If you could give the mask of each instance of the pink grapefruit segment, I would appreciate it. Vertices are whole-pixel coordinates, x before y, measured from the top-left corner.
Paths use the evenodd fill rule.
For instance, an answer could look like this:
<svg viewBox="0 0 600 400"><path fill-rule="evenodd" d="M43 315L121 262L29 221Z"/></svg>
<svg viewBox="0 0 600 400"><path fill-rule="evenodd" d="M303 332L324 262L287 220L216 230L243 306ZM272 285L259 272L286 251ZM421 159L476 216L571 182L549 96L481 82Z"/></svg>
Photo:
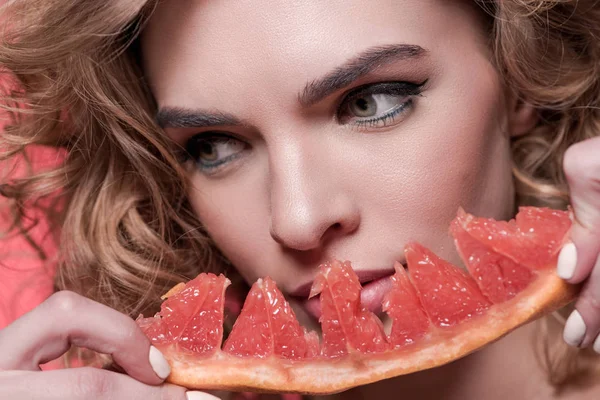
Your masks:
<svg viewBox="0 0 600 400"><path fill-rule="evenodd" d="M511 259L517 263L532 269L540 269L552 264L564 242L571 225L570 214L565 211L554 210L547 208L521 207L515 219L508 221L497 221L487 218L478 218L459 211L459 223L472 237L488 248Z"/></svg>
<svg viewBox="0 0 600 400"><path fill-rule="evenodd" d="M259 279L252 287L230 334L223 347L223 351L241 357L255 357L264 358L274 355L287 359L304 359L317 356L319 349L318 338L314 332L310 334L301 327L292 309L272 279L268 277L264 279Z"/></svg>
<svg viewBox="0 0 600 400"><path fill-rule="evenodd" d="M354 352L370 353L384 351L391 348L384 332L382 323L377 316L361 305L360 298L361 285L349 262L342 263L338 260L322 265L312 287L310 297L320 294L322 314L320 320L323 333L323 339L322 354L327 357L338 357Z"/></svg>
<svg viewBox="0 0 600 400"><path fill-rule="evenodd" d="M160 312L151 319L138 319L138 323L155 344L175 344L180 351L187 351L197 355L204 355L208 356L220 349L223 335L223 322L224 292L230 281L222 275L219 276L203 273L183 286L176 286L177 290L171 291L171 295L162 303Z"/></svg>
<svg viewBox="0 0 600 400"><path fill-rule="evenodd" d="M515 219L518 227L521 232L529 236L536 245L536 252L528 255L530 263L526 257L519 261L534 268L538 268L543 267L552 262L557 255L565 241L572 224L570 211L553 210L548 208L521 207ZM538 264L534 263L536 261L540 262ZM542 264L544 261L546 265Z"/></svg>
<svg viewBox="0 0 600 400"><path fill-rule="evenodd" d="M463 210L460 210L457 219L451 224L451 232L455 239L455 244L462 259L484 295L493 303L501 303L510 299L526 288L535 278L535 272L515 262L509 258L492 250L472 237L463 227L464 221L467 217Z"/></svg>
<svg viewBox="0 0 600 400"><path fill-rule="evenodd" d="M156 346L159 345L168 344L172 342L172 339L169 334L166 326L158 315L153 317L144 318L140 315L136 320L137 323L140 327L146 336L151 340L152 344Z"/></svg>
<svg viewBox="0 0 600 400"><path fill-rule="evenodd" d="M396 272L392 277L392 287L386 294L383 300L382 310L388 314L392 320L391 332L389 338L390 342L397 347L412 344L417 341L428 332L431 323L421 304L415 289L411 283L408 274L400 263L395 263L394 267Z"/></svg>
<svg viewBox="0 0 600 400"><path fill-rule="evenodd" d="M473 277L438 256L418 243L410 243L405 248L408 270L396 263L390 291L385 294L382 307L389 316L390 334L384 332L382 321L361 305L361 285L349 262L333 261L319 267L310 296L320 295L321 309L322 345L314 332L307 334L298 323L287 302L272 280L266 277L255 284L248 295L233 331L222 349L223 297L228 281L225 277L205 274L170 291L160 311L154 318L138 318L138 324L167 358L173 370L167 381L192 389L327 394L334 393L365 384L442 365L465 356L530 321L564 306L576 297L579 287L570 285L555 274L556 253L568 234L568 214L540 209L523 209L513 222L504 222L477 218L460 211L451 228L458 249Z"/></svg>
<svg viewBox="0 0 600 400"><path fill-rule="evenodd" d="M454 325L464 320L481 314L490 307L490 302L484 297L474 280L462 270L437 256L429 250L417 243L409 243L405 249L405 253L411 280L415 287L418 295L425 311L436 326L444 327Z"/></svg>

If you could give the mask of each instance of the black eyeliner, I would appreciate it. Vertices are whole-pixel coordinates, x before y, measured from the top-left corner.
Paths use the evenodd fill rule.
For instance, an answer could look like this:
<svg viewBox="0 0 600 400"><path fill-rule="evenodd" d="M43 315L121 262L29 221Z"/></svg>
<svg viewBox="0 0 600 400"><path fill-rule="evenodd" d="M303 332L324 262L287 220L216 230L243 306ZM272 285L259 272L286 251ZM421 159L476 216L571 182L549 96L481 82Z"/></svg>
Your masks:
<svg viewBox="0 0 600 400"><path fill-rule="evenodd" d="M383 82L365 85L355 88L346 95L343 101L344 102L350 101L358 97L367 96L377 94L384 94L400 96L411 96L420 95L423 90L423 86L427 83L428 79L427 79L421 83L416 83L404 81L388 82Z"/></svg>
<svg viewBox="0 0 600 400"><path fill-rule="evenodd" d="M343 97L337 107L336 118L338 122L343 123L342 113L346 110L348 104L357 99L375 95L385 95L406 98L405 104L400 105L384 115L379 117L360 119L351 123L356 126L361 127L374 127L383 122L385 127L389 121L392 120L397 116L411 108L414 102L413 98L421 95L428 80L428 78L419 83L404 81L389 81L366 84L353 89Z"/></svg>

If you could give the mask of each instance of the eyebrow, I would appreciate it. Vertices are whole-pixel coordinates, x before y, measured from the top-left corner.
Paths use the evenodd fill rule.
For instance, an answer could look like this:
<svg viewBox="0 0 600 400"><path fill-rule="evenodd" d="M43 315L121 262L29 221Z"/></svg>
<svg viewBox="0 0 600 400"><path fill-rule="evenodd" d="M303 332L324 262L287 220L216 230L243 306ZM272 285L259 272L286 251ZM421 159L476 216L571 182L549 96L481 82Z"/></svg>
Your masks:
<svg viewBox="0 0 600 400"><path fill-rule="evenodd" d="M356 80L374 70L393 62L403 60L420 58L427 54L427 50L417 45L405 44L396 44L394 45L378 46L370 48L356 56L323 77L307 83L298 97L299 103L304 107L310 107L333 93L349 85ZM169 127L174 128L208 128L216 126L238 126L247 124L231 114L178 107L161 107L155 117L157 124L163 128Z"/></svg>
<svg viewBox="0 0 600 400"><path fill-rule="evenodd" d="M370 48L351 59L322 78L312 81L306 85L299 97L299 102L305 107L310 107L324 98L337 91L349 85L356 80L374 70L390 63L402 60L413 59L422 57L427 54L426 50L418 45L402 44L379 46Z"/></svg>
<svg viewBox="0 0 600 400"><path fill-rule="evenodd" d="M213 112L202 110L190 109L178 107L163 107L156 114L156 121L160 127L183 128L193 127L194 128L203 128L217 126L244 125L241 120L232 115L220 112Z"/></svg>

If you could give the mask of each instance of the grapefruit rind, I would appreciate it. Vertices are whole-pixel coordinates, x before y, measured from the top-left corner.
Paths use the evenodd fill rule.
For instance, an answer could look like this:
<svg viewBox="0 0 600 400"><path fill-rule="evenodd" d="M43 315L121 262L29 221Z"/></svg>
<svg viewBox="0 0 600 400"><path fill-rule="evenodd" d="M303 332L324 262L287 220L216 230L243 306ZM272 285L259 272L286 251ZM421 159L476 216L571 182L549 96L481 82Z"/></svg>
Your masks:
<svg viewBox="0 0 600 400"><path fill-rule="evenodd" d="M192 389L315 394L332 394L370 383L440 366L461 358L502 337L522 325L563 307L575 299L580 287L569 284L555 274L556 252L569 234L564 229L557 231L549 227L544 231L545 215L549 213L566 227L565 213L544 209L535 211L533 218L522 217L523 231L518 220L507 222L473 218L460 209L456 222L474 239L488 249L492 238L486 232L502 235L514 233L513 245L506 247L507 239L503 236L501 248L490 247L490 251L512 259L516 256L505 252L516 251L521 265L533 270L535 279L513 297L489 306L483 313L472 313L459 323L431 326L418 341L375 352L349 351L340 357L328 356L321 345L321 356L314 354L311 358L287 359L274 355L258 358L239 357L215 347L210 356L182 351L177 344L156 343L171 364L172 372L166 381ZM327 288L330 282L326 272L317 276L311 290L311 297ZM347 300L357 298L360 285L349 293L347 279L331 278L333 283L345 282L343 293L353 295L340 297ZM317 335L313 332L305 336L315 349L319 347ZM545 248L527 255L522 250L532 244ZM419 274L419 267L415 270L407 256L409 272ZM180 290L180 285L167 294L175 294ZM530 219L534 225L539 223L542 230L528 224ZM143 318L139 326L147 326ZM339 319L339 312L332 317ZM532 212L523 208L520 212ZM461 254L464 262L467 254ZM422 293L418 297L423 304Z"/></svg>
<svg viewBox="0 0 600 400"><path fill-rule="evenodd" d="M500 338L516 328L541 316L561 308L571 302L577 294L579 287L567 283L557 276L552 267L539 272L536 280L515 297L501 304L491 306L485 313L454 326L435 329L415 344L384 352L365 355L353 353L338 359L313 359L305 361L287 360L275 357L257 360L236 357L219 351L208 360L163 349L166 356L169 360L173 371L166 381L191 389L297 393L308 394L333 394L358 386L443 365L463 357Z"/></svg>
<svg viewBox="0 0 600 400"><path fill-rule="evenodd" d="M184 282L180 282L171 288L168 292L161 296L162 301L163 300L168 299L168 298L178 294L179 293L187 286Z"/></svg>

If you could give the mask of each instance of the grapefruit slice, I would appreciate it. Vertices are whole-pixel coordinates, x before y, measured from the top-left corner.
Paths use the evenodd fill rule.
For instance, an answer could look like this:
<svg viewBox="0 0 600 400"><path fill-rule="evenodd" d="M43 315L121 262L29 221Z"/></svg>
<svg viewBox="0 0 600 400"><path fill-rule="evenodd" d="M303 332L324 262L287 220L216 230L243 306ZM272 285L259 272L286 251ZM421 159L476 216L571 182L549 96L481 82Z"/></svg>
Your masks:
<svg viewBox="0 0 600 400"><path fill-rule="evenodd" d="M418 243L409 243L405 249L406 257L410 273L410 279L415 287L422 305L432 322L439 327L452 326L464 320L481 314L491 305L478 288L476 283L470 276L460 269L441 259Z"/></svg>
<svg viewBox="0 0 600 400"><path fill-rule="evenodd" d="M388 314L392 319L392 325L389 340L395 347L412 344L425 335L428 331L431 323L417 295L416 290L410 281L408 274L400 263L396 262L394 266L395 273L392 277L392 288L384 297L382 306L382 310Z"/></svg>
<svg viewBox="0 0 600 400"><path fill-rule="evenodd" d="M160 312L152 318L138 318L137 322L156 347L161 347L165 345L169 346L171 351L198 356L210 356L220 349L223 335L224 299L225 288L231 283L223 274L219 276L203 273L184 285L180 284L171 289L167 294L162 297L167 299L162 303Z"/></svg>
<svg viewBox="0 0 600 400"><path fill-rule="evenodd" d="M458 213L457 223L467 230L471 236L492 250L511 259L517 263L532 269L538 269L546 267L552 262L565 241L566 235L571 225L570 213L546 208L521 207L515 219L507 222L475 217L467 214L461 209Z"/></svg>
<svg viewBox="0 0 600 400"><path fill-rule="evenodd" d="M468 224L466 214L461 210L451 226L451 230L458 252L484 295L493 303L501 303L510 299L523 290L535 279L535 272L505 256L496 252L474 238L469 233L465 228Z"/></svg>
<svg viewBox="0 0 600 400"><path fill-rule="evenodd" d="M383 329L383 323L377 316L361 305L360 298L361 285L349 262L342 263L337 261L322 265L311 290L310 297L320 294L322 314L320 319L323 339L322 354L325 358L333 358L356 352L361 353L370 353L384 351L390 348L388 341Z"/></svg>
<svg viewBox="0 0 600 400"><path fill-rule="evenodd" d="M184 285L178 285L170 291L158 314L151 318L139 318L138 323L151 340L165 355L172 367L168 381L191 389L326 394L338 392L357 386L442 365L464 356L499 338L523 324L566 305L575 298L579 288L565 282L554 273L557 254L568 233L570 222L569 213L545 209L523 208L515 220L506 222L477 218L460 210L450 229L459 252L471 275L442 259L418 243L409 243L405 248L408 268L396 263L390 290L384 295L382 307L391 320L391 332L386 336L380 319L361 304L361 285L349 262L332 261L319 267L310 296L320 295L321 308L322 344L314 332L307 333L298 323L288 303L270 278L261 279L253 285L230 336L221 349L224 293L229 281L223 276L203 274Z"/></svg>
<svg viewBox="0 0 600 400"><path fill-rule="evenodd" d="M273 280L268 277L259 280L253 285L247 297L241 312L236 321L230 334L223 347L224 352L242 357L252 357L265 358L273 355L287 359L305 359L317 356L319 349L319 340L315 332L309 333L302 328L297 320L293 311Z"/></svg>

